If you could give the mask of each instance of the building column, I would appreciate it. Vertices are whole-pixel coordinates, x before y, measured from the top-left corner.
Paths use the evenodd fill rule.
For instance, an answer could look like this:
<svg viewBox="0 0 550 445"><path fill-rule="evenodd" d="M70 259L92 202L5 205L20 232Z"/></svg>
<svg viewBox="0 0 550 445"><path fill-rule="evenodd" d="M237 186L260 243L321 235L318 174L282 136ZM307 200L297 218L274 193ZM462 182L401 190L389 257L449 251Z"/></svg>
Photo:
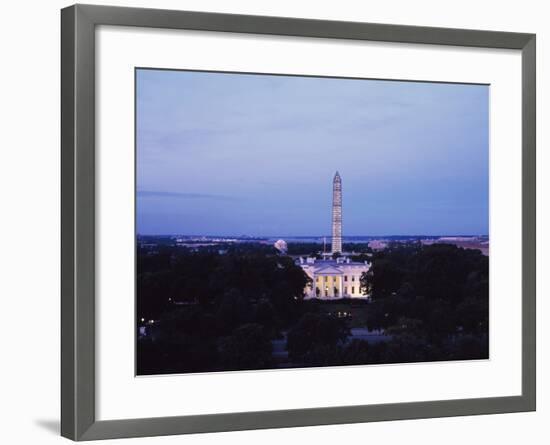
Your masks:
<svg viewBox="0 0 550 445"><path fill-rule="evenodd" d="M320 277L316 276L315 279L316 279L315 284L316 288L319 287L319 293L318 298L320 298L322 294L322 290L321 285L317 283L317 279L320 279ZM317 293L315 293L315 294L317 298Z"/></svg>
<svg viewBox="0 0 550 445"><path fill-rule="evenodd" d="M343 296L343 275L341 274L340 273L338 282L339 284L339 297L342 298Z"/></svg>

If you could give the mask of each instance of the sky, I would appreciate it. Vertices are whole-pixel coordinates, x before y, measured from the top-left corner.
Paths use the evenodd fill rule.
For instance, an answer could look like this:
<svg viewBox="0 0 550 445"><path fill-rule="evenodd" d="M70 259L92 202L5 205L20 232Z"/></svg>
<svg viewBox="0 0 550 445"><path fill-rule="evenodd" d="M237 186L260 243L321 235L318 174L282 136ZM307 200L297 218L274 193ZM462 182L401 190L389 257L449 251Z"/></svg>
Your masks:
<svg viewBox="0 0 550 445"><path fill-rule="evenodd" d="M343 236L414 235L488 235L489 175L489 86L460 84L244 74L138 69L136 75L136 193L137 234L158 234L241 236L314 236L331 235L332 180L336 170L341 174L343 194Z"/></svg>

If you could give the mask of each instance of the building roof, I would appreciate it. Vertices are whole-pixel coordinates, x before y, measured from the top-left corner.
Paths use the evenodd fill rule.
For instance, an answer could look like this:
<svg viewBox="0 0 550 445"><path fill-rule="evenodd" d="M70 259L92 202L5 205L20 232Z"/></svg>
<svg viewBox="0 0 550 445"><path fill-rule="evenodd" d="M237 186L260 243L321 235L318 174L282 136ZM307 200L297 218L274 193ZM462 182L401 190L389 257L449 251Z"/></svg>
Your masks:
<svg viewBox="0 0 550 445"><path fill-rule="evenodd" d="M370 264L367 264L363 262L355 262L351 261L347 262L345 261L339 262L333 259L328 260L317 260L313 263L299 262L298 263L301 267L317 274L332 274L341 273L345 271L351 269L363 269L367 270L370 268Z"/></svg>
<svg viewBox="0 0 550 445"><path fill-rule="evenodd" d="M315 268L314 266L315 272L317 274L337 274L342 272L342 268L330 265L323 265L323 266Z"/></svg>

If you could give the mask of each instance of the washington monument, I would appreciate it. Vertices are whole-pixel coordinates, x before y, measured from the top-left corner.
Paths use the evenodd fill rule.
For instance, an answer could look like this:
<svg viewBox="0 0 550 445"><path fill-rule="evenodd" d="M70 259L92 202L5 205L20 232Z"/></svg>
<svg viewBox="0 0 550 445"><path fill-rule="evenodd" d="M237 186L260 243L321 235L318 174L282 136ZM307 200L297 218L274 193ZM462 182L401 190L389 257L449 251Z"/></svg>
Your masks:
<svg viewBox="0 0 550 445"><path fill-rule="evenodd" d="M342 253L342 184L340 175L337 170L333 180L333 194L332 217L332 253Z"/></svg>

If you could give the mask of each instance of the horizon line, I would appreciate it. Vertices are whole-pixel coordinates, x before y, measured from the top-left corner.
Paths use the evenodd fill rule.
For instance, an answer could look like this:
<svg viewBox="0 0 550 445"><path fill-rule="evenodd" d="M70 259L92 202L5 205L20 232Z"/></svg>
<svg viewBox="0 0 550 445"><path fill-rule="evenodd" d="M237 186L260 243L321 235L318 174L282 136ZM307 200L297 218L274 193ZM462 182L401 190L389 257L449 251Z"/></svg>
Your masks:
<svg viewBox="0 0 550 445"><path fill-rule="evenodd" d="M332 235L252 235L242 234L238 235L234 234L194 234L172 233L136 233L136 236L174 236L197 237L215 237L238 238L317 238L332 238ZM395 233L393 234L354 235L342 235L342 238L361 237L393 237L397 236L410 237L489 237L489 234L478 233L474 234L460 233L428 234L399 234Z"/></svg>

